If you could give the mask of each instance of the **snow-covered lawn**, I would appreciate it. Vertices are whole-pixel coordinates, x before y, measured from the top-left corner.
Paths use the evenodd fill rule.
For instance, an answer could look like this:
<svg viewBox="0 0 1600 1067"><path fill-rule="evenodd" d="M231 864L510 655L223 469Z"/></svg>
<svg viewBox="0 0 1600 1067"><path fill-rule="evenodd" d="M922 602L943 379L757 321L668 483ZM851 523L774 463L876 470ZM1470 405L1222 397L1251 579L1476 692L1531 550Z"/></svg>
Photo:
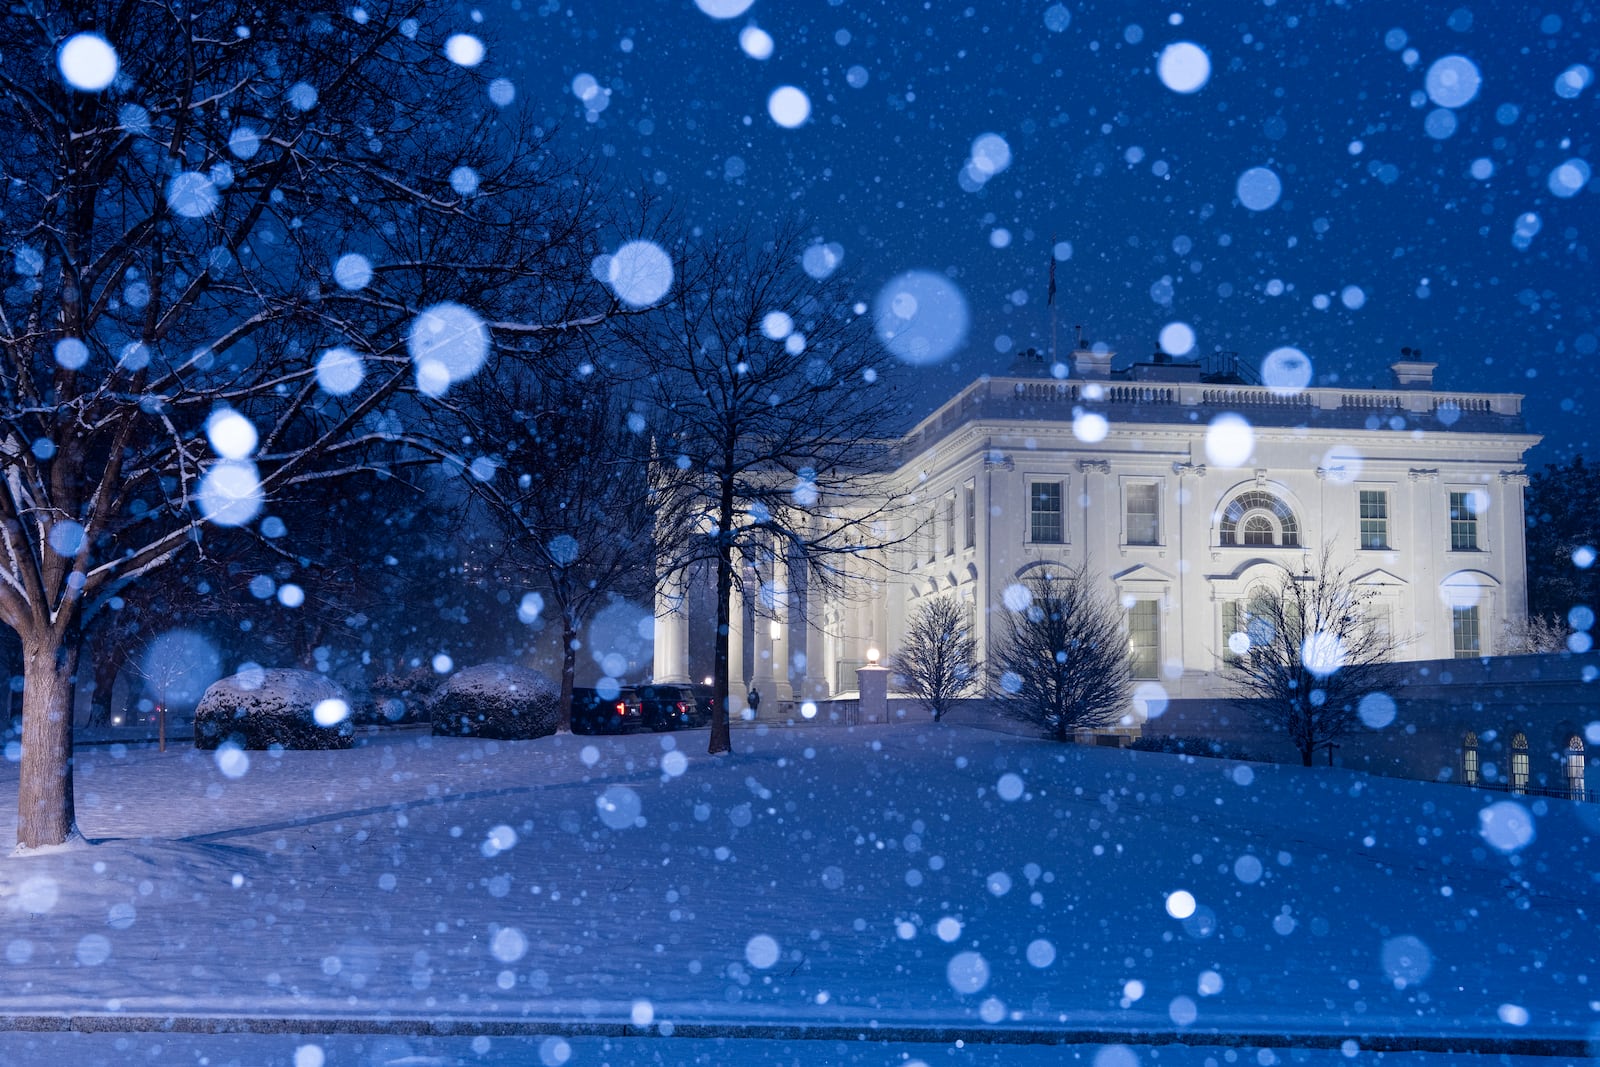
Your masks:
<svg viewBox="0 0 1600 1067"><path fill-rule="evenodd" d="M949 1040L960 1030L1186 1034L1199 1043L1298 1034L1317 1040L1370 1045L1385 1037L1584 1042L1600 1023L1600 945L1593 918L1600 808L1353 774L1062 745L967 727L737 729L732 757L705 757L705 732L492 743L397 731L348 751L228 754L93 747L79 750L79 824L93 845L0 859L0 1015L181 1015L304 1019L306 1033L361 1017L403 1031L411 1020L493 1021L569 1034L590 1023L696 1033L700 1027L802 1024ZM14 843L15 764L0 766L1 846Z"/></svg>

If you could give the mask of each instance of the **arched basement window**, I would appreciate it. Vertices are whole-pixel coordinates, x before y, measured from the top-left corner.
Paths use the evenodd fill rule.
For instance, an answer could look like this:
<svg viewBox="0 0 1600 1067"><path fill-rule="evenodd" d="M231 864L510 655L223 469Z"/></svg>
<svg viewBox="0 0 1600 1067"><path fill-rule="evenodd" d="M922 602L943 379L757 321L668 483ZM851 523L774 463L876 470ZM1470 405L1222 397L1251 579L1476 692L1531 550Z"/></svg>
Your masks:
<svg viewBox="0 0 1600 1067"><path fill-rule="evenodd" d="M1462 763L1462 776L1464 784L1471 785L1477 785L1479 781L1479 762L1478 739L1475 731L1468 731L1463 742Z"/></svg>
<svg viewBox="0 0 1600 1067"><path fill-rule="evenodd" d="M1511 791L1517 793L1525 792L1529 782L1530 764L1527 738L1524 733L1518 732L1512 737L1511 776Z"/></svg>
<svg viewBox="0 0 1600 1067"><path fill-rule="evenodd" d="M1271 493L1261 490L1249 490L1232 499L1223 510L1220 528L1220 544L1225 545L1254 545L1296 547L1300 544L1297 518L1288 505Z"/></svg>

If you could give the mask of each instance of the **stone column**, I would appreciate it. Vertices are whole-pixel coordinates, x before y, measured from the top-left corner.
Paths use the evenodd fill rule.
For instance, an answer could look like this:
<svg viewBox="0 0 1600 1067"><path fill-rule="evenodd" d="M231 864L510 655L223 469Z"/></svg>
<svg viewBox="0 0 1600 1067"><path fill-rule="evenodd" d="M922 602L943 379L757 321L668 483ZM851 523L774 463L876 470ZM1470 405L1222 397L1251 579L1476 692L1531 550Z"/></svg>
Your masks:
<svg viewBox="0 0 1600 1067"><path fill-rule="evenodd" d="M735 714L744 707L746 695L746 683L744 653L744 625L745 605L736 580L730 592L728 650L729 674L729 709Z"/></svg>
<svg viewBox="0 0 1600 1067"><path fill-rule="evenodd" d="M772 614L777 626L773 638L772 657L774 685L772 691L762 690L763 696L778 702L791 702L795 696L792 682L791 635L793 617L794 592L790 586L790 575L787 557L780 550L775 552L772 569Z"/></svg>
<svg viewBox="0 0 1600 1067"><path fill-rule="evenodd" d="M654 638L652 681L659 684L688 684L692 681L688 669L688 621L686 609L686 588L681 574L670 577L659 582L655 598Z"/></svg>
<svg viewBox="0 0 1600 1067"><path fill-rule="evenodd" d="M808 579L804 592L802 616L804 651L806 657L801 696L806 699L817 700L827 697L831 690L828 677L824 627L826 604Z"/></svg>

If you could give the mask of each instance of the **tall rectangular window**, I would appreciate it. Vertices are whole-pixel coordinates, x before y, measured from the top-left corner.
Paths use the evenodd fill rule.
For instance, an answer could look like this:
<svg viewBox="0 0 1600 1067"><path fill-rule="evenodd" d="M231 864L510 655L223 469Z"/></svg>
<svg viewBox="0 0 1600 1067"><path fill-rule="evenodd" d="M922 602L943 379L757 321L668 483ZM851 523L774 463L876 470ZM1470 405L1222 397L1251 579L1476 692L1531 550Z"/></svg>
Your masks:
<svg viewBox="0 0 1600 1067"><path fill-rule="evenodd" d="M927 534L926 553L927 562L933 563L937 556L937 542L938 538L937 511L931 508L927 514L926 523Z"/></svg>
<svg viewBox="0 0 1600 1067"><path fill-rule="evenodd" d="M1478 534L1478 516L1472 493L1466 492L1450 492L1449 503L1451 551L1470 551L1479 549Z"/></svg>
<svg viewBox="0 0 1600 1067"><path fill-rule="evenodd" d="M1030 483L1031 543L1062 543L1064 539L1064 521L1062 483L1041 481Z"/></svg>
<svg viewBox="0 0 1600 1067"><path fill-rule="evenodd" d="M1159 617L1157 600L1135 600L1128 610L1129 643L1133 676L1142 679L1153 679L1158 676L1159 656Z"/></svg>
<svg viewBox="0 0 1600 1067"><path fill-rule="evenodd" d="M1387 507L1387 492L1382 490L1359 490L1359 522L1360 548L1365 549L1387 549L1389 545L1389 535Z"/></svg>
<svg viewBox="0 0 1600 1067"><path fill-rule="evenodd" d="M1452 637L1454 658L1475 658L1481 655L1481 643L1479 605L1452 607Z"/></svg>
<svg viewBox="0 0 1600 1067"><path fill-rule="evenodd" d="M1221 632L1222 644L1220 656L1224 664L1231 666L1240 664L1244 659L1239 647L1247 647L1243 638L1236 640L1235 635L1241 635L1246 623L1241 608L1241 602L1237 600L1221 601Z"/></svg>
<svg viewBox="0 0 1600 1067"><path fill-rule="evenodd" d="M1126 486L1126 540L1128 544L1151 545L1159 543L1159 508L1158 485L1151 483L1135 483Z"/></svg>
<svg viewBox="0 0 1600 1067"><path fill-rule="evenodd" d="M945 501L945 556L953 555L955 551L955 512L956 504L953 492Z"/></svg>
<svg viewBox="0 0 1600 1067"><path fill-rule="evenodd" d="M964 490L965 526L964 547L969 549L975 547L976 527L976 501L975 486L967 485Z"/></svg>

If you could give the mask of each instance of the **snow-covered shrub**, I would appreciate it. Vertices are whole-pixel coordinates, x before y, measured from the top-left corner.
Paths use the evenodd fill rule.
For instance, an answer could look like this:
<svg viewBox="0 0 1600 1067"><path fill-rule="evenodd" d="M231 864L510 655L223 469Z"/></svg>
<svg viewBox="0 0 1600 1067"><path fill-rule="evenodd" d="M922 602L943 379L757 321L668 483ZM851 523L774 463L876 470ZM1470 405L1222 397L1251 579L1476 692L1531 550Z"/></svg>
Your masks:
<svg viewBox="0 0 1600 1067"><path fill-rule="evenodd" d="M266 749L276 744L286 749L327 749L351 747L353 735L349 697L335 682L315 672L292 669L253 669L218 681L207 689L195 711L195 747L212 750L228 739L247 749Z"/></svg>
<svg viewBox="0 0 1600 1067"><path fill-rule="evenodd" d="M559 692L545 676L537 671L510 665L486 664L463 669L445 682L436 693L431 706L432 731L435 735L470 736L509 740L537 738L554 734L560 722Z"/></svg>

